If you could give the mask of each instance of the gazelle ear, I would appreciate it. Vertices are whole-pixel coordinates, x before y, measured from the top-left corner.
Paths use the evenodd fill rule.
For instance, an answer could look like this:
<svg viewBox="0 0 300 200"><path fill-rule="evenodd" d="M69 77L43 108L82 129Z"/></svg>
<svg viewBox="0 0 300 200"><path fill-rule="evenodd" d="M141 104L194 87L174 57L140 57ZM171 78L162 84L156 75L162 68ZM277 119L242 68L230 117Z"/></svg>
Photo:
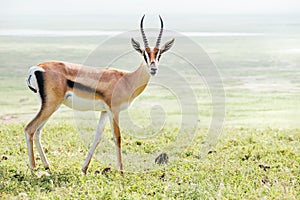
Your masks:
<svg viewBox="0 0 300 200"><path fill-rule="evenodd" d="M135 40L132 38L131 37L131 42L133 47L137 52L142 53L142 49L140 47L140 43Z"/></svg>
<svg viewBox="0 0 300 200"><path fill-rule="evenodd" d="M173 46L175 40L173 37L173 39L167 42L162 46L161 50L161 54L167 51Z"/></svg>

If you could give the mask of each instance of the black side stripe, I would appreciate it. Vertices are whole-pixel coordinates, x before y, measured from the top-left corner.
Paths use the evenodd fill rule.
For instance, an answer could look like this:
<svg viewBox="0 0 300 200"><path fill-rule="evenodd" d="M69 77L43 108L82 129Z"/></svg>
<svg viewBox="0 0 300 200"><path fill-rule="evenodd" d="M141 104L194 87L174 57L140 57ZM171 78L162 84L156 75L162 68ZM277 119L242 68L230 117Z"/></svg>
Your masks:
<svg viewBox="0 0 300 200"><path fill-rule="evenodd" d="M42 104L45 103L46 99L45 89L44 85L44 81L43 72L39 71L35 71L35 75L37 80L39 91L42 102Z"/></svg>
<svg viewBox="0 0 300 200"><path fill-rule="evenodd" d="M68 87L77 89L91 93L94 93L100 96L104 97L104 93L100 91L98 91L88 86L86 86L80 83L69 80L67 80L67 83Z"/></svg>

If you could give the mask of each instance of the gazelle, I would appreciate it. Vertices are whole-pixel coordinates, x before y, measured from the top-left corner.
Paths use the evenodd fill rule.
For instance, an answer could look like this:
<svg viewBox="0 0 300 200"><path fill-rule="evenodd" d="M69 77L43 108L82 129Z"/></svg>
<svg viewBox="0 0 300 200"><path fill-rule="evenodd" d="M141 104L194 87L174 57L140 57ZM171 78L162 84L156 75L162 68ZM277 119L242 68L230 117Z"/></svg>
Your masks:
<svg viewBox="0 0 300 200"><path fill-rule="evenodd" d="M150 48L143 28L144 15L141 20L140 25L140 29L145 48L143 50L137 41L132 38L131 41L133 48L143 56L143 60L140 66L134 72L129 72L111 68L94 68L66 62L44 62L30 68L28 73L27 82L28 87L40 97L41 102L41 106L37 114L28 124L25 128L26 141L28 150L30 169L36 169L33 147L33 141L34 141L45 169L49 169L49 165L40 141L41 130L49 118L57 109L62 104L77 110L92 110L101 111L101 115L97 127L94 140L86 159L82 167L82 171L85 175L93 154L101 139L104 128L108 117L112 128L114 140L116 146L118 166L121 172L123 170L121 150L121 135L119 125L119 114L121 110L126 109L135 98L141 94L147 85L151 76L156 75L161 54L169 50L174 43L174 39L167 42L160 48L160 43L163 31L163 21L160 16L161 28L154 48Z"/></svg>

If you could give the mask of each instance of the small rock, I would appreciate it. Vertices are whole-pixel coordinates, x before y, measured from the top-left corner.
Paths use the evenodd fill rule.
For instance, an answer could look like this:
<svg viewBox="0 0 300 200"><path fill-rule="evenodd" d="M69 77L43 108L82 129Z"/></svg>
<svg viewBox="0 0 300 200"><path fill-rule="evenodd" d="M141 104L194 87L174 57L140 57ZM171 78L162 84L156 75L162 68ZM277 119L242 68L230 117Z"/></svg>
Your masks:
<svg viewBox="0 0 300 200"><path fill-rule="evenodd" d="M155 160L155 163L160 165L163 164L167 164L169 159L168 155L165 153L160 154Z"/></svg>
<svg viewBox="0 0 300 200"><path fill-rule="evenodd" d="M108 168L103 169L101 173L102 175L108 173L112 172L111 168L107 167Z"/></svg>
<svg viewBox="0 0 300 200"><path fill-rule="evenodd" d="M1 158L1 160L8 160L8 156L4 155L2 155Z"/></svg>
<svg viewBox="0 0 300 200"><path fill-rule="evenodd" d="M208 154L216 153L216 151L215 150L212 150L208 151Z"/></svg>
<svg viewBox="0 0 300 200"><path fill-rule="evenodd" d="M259 167L263 169L265 171L269 170L270 168L270 166L268 166L260 164Z"/></svg>

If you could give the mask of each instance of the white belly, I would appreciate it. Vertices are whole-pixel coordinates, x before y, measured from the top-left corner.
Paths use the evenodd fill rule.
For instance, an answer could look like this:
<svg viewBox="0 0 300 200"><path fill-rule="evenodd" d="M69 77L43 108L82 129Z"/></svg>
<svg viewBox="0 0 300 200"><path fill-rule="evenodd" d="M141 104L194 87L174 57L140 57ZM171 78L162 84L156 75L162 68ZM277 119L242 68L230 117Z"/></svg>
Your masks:
<svg viewBox="0 0 300 200"><path fill-rule="evenodd" d="M81 111L87 111L91 110L100 111L105 111L107 107L107 105L101 100L91 100L82 98L77 96L72 92L71 93L70 91L65 94L65 99L63 103L65 105L73 109Z"/></svg>

